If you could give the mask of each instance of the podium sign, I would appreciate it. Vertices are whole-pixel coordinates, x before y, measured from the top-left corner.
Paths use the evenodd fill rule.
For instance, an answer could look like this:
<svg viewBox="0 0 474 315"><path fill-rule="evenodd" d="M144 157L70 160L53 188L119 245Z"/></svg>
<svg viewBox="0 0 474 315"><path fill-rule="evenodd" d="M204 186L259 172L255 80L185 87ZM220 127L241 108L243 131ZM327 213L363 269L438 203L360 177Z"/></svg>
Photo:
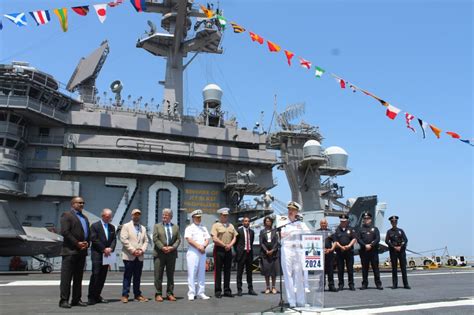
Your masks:
<svg viewBox="0 0 474 315"><path fill-rule="evenodd" d="M324 244L322 235L312 234L302 234L302 243L304 251L304 255L303 270L311 270L313 271L318 270L324 270L324 251L323 244Z"/></svg>

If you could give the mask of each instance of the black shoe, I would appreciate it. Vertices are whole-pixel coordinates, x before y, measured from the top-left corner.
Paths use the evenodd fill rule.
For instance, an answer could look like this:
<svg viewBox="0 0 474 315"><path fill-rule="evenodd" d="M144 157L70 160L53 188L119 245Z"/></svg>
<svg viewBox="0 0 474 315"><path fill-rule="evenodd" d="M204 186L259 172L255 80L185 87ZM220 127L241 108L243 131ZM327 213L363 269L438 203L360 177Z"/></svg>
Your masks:
<svg viewBox="0 0 474 315"><path fill-rule="evenodd" d="M239 297L242 296L242 292L240 289L237 293L237 297L238 295ZM224 295L226 296L225 293Z"/></svg>
<svg viewBox="0 0 474 315"><path fill-rule="evenodd" d="M215 297L218 298L222 298L222 294L220 293L215 293Z"/></svg>
<svg viewBox="0 0 474 315"><path fill-rule="evenodd" d="M395 285L390 288L392 289L398 289L398 286Z"/></svg>
<svg viewBox="0 0 474 315"><path fill-rule="evenodd" d="M226 293L224 293L223 296L228 297L229 297L233 298L234 296L232 293L228 292Z"/></svg>
<svg viewBox="0 0 474 315"><path fill-rule="evenodd" d="M59 302L59 307L63 308L67 308L67 309L71 308L71 305L66 301L64 300Z"/></svg>
<svg viewBox="0 0 474 315"><path fill-rule="evenodd" d="M257 296L258 294L252 289L253 290L249 290L248 293L248 294L253 296Z"/></svg>
<svg viewBox="0 0 474 315"><path fill-rule="evenodd" d="M379 290L383 290L383 287L380 285L379 284L376 288Z"/></svg>
<svg viewBox="0 0 474 315"><path fill-rule="evenodd" d="M98 301L98 303L102 303L106 304L110 302L109 301L101 297L100 297Z"/></svg>
<svg viewBox="0 0 474 315"><path fill-rule="evenodd" d="M404 288L406 289L410 289L412 288L408 285L405 285Z"/></svg>
<svg viewBox="0 0 474 315"><path fill-rule="evenodd" d="M335 286L330 286L329 289L329 291L334 292L338 292L338 291Z"/></svg>
<svg viewBox="0 0 474 315"><path fill-rule="evenodd" d="M76 302L72 302L71 305L72 306L76 306L87 307L85 306L89 305L81 300L80 300Z"/></svg>
<svg viewBox="0 0 474 315"><path fill-rule="evenodd" d="M90 305L94 305L98 302L97 301L92 299L88 299L88 300L87 304Z"/></svg>
<svg viewBox="0 0 474 315"><path fill-rule="evenodd" d="M339 285L338 288L339 291L343 291L344 290L344 286L343 285Z"/></svg>
<svg viewBox="0 0 474 315"><path fill-rule="evenodd" d="M355 289L354 285L350 285L349 288L350 289L348 290L355 291Z"/></svg>
<svg viewBox="0 0 474 315"><path fill-rule="evenodd" d="M361 290L365 290L369 287L366 285L361 285L363 286L359 289Z"/></svg>

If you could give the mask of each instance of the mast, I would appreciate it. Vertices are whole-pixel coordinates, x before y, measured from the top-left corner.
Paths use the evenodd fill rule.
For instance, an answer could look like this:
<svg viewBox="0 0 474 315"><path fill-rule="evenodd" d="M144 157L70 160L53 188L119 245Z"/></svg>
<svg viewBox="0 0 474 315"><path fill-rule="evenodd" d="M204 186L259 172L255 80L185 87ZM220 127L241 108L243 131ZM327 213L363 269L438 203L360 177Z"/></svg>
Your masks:
<svg viewBox="0 0 474 315"><path fill-rule="evenodd" d="M210 53L221 54L220 44L222 36L221 32L222 28L216 16L209 18L203 13L193 7L193 1L189 0L163 0L161 3L156 0L147 0L146 5L145 12L162 14L161 23L161 27L168 33L158 33L153 23L149 20L150 30L144 38L138 40L136 47L144 49L154 55L166 58L166 68L165 79L159 83L164 86L162 112L170 116L183 116L183 73L186 67L189 63L183 66L183 61L190 52L196 55L203 52ZM191 16L199 19L194 27L195 35L193 38L187 38L188 32L192 26Z"/></svg>

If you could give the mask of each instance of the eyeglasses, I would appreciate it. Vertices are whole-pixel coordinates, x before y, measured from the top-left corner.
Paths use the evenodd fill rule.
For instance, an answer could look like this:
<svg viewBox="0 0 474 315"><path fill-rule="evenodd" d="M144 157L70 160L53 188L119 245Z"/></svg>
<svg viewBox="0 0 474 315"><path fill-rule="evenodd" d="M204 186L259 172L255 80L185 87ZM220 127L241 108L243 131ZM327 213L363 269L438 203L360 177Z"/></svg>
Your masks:
<svg viewBox="0 0 474 315"><path fill-rule="evenodd" d="M75 202L73 203L81 204L85 204L85 202Z"/></svg>

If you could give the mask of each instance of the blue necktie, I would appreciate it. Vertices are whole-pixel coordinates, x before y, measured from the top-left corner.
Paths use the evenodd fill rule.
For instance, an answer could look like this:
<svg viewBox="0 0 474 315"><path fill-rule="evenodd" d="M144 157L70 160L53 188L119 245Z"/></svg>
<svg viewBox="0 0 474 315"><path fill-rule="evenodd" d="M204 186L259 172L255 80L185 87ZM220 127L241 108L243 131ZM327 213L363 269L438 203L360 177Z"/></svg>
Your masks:
<svg viewBox="0 0 474 315"><path fill-rule="evenodd" d="M172 236L171 237L170 225L168 224L167 223L166 228L168 238L167 242L169 243L167 245L169 246L170 245Z"/></svg>
<svg viewBox="0 0 474 315"><path fill-rule="evenodd" d="M106 223L104 223L105 232L106 236L107 241L109 237L108 224Z"/></svg>

